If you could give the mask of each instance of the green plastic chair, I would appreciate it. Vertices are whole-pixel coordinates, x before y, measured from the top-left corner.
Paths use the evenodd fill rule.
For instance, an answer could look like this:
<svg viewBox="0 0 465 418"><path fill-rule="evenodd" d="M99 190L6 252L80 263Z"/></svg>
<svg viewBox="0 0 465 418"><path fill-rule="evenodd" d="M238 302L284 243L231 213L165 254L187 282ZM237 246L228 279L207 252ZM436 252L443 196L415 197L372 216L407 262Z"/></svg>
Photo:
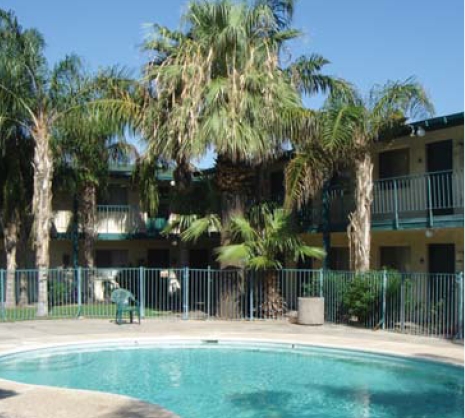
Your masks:
<svg viewBox="0 0 465 418"><path fill-rule="evenodd" d="M136 313L138 317L138 323L140 324L141 315L140 314L140 305L131 292L126 289L120 288L113 291L111 295L111 301L116 304L116 322L118 325L122 324L122 321L124 313L129 313L130 319L130 323L133 323L134 317L134 313Z"/></svg>

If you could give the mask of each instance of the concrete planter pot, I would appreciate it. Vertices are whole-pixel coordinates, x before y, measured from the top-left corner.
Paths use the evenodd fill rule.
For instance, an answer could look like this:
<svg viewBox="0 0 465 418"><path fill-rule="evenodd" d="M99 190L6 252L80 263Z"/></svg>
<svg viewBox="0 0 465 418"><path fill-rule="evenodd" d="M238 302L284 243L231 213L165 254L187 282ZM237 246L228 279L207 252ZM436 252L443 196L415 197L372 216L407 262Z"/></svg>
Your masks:
<svg viewBox="0 0 465 418"><path fill-rule="evenodd" d="M297 320L298 324L305 325L324 325L324 297L298 297L298 316Z"/></svg>

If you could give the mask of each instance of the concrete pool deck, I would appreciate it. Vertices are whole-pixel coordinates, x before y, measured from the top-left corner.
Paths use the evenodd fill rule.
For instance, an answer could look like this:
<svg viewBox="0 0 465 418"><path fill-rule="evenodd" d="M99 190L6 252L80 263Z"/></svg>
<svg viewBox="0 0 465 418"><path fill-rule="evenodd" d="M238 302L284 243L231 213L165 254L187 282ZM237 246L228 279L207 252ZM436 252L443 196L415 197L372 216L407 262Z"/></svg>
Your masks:
<svg viewBox="0 0 465 418"><path fill-rule="evenodd" d="M127 324L119 326L108 320L81 319L83 320L55 320L33 321L0 324L0 355L11 351L44 348L57 345L118 340L134 341L149 340L191 339L198 340L204 339L266 341L341 348L427 359L459 365L464 364L464 348L462 343L437 339L332 325L317 327L307 327L284 322L233 322L211 321L187 321L169 322L145 320L140 326ZM158 407L125 397L100 393L34 386L0 380L0 418L76 418L80 417L93 418L173 418L177 416Z"/></svg>

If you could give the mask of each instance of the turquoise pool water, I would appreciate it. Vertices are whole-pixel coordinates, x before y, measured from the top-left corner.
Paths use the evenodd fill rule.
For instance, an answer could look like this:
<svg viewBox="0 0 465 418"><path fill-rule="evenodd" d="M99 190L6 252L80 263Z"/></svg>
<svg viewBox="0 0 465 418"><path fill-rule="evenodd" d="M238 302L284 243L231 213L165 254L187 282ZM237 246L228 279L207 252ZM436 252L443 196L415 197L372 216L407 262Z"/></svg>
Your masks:
<svg viewBox="0 0 465 418"><path fill-rule="evenodd" d="M211 344L199 343L168 343L161 345L84 346L65 349L41 350L0 357L0 377L27 383L102 391L130 396L161 405L185 418L361 418L462 418L464 413L463 404L464 387L463 368L430 362L410 360L393 357L345 351L283 345L239 344Z"/></svg>

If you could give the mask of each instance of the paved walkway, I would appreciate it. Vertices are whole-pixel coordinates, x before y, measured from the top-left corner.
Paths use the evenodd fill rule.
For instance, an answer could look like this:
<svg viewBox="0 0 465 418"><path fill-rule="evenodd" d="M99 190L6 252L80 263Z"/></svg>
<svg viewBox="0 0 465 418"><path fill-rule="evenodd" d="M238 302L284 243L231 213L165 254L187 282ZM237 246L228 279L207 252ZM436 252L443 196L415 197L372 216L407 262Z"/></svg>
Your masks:
<svg viewBox="0 0 465 418"><path fill-rule="evenodd" d="M63 344L103 341L122 339L135 341L146 339L162 340L167 339L202 339L272 341L354 349L419 358L433 359L450 363L463 365L463 345L455 342L376 331L358 329L350 327L327 325L320 327L306 327L284 322L262 322L180 321L176 322L144 321L141 326L127 324L118 326L107 320L84 320L54 320L8 323L0 324L0 354L13 351L31 349ZM89 392L24 385L0 380L0 418L76 418L80 417L93 418L167 418L176 416L156 406L119 396Z"/></svg>

